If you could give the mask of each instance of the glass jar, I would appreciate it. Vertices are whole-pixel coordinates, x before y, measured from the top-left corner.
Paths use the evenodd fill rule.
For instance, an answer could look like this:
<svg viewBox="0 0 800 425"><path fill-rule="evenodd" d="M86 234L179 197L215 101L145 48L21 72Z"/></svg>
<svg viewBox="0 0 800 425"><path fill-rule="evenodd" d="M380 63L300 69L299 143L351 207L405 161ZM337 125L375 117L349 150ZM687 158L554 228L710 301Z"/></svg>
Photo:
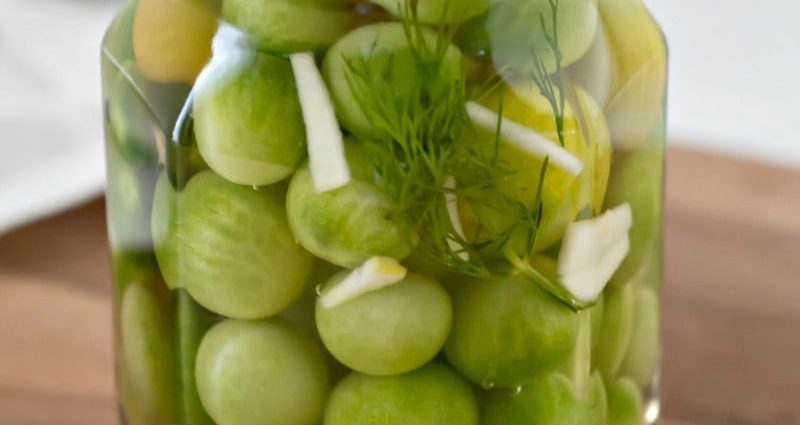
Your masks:
<svg viewBox="0 0 800 425"><path fill-rule="evenodd" d="M516 425L637 424L654 422L658 415L659 316L662 261L662 192L665 128L666 47L661 32L640 0L461 0L131 0L123 7L105 35L102 56L108 174L107 207L113 266L117 388L122 422L129 425Z"/></svg>

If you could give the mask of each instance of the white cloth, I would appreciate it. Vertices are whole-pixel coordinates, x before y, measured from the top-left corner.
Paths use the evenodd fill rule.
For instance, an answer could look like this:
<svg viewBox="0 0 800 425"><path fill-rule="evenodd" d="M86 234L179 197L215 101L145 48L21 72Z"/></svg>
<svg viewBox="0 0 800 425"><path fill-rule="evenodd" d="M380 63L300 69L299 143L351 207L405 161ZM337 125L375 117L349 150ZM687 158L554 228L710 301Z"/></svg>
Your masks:
<svg viewBox="0 0 800 425"><path fill-rule="evenodd" d="M57 0L0 0L0 233L24 223L68 207L102 193L105 178L103 153L99 50L104 29L120 5L119 1Z"/></svg>

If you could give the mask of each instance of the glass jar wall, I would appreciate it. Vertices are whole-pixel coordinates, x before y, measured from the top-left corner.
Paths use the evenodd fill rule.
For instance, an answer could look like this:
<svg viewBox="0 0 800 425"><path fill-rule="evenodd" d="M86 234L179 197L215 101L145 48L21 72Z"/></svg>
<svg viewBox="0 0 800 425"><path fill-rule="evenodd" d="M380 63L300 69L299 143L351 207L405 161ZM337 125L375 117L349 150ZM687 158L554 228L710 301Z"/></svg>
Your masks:
<svg viewBox="0 0 800 425"><path fill-rule="evenodd" d="M659 29L640 0L129 0L109 27L102 50L108 180L107 210L113 264L116 371L121 420L127 425L619 425L653 423L658 415L659 315L662 260L662 192L665 124L666 47Z"/></svg>

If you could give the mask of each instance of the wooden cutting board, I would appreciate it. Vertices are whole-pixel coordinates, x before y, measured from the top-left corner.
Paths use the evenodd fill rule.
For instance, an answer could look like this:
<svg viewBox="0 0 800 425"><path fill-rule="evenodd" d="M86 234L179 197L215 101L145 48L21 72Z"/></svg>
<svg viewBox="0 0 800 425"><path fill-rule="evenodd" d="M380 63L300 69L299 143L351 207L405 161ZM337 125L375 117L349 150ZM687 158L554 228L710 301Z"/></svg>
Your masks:
<svg viewBox="0 0 800 425"><path fill-rule="evenodd" d="M672 149L669 154L667 197L667 280L663 298L665 355L663 376L664 425L800 425L800 173L691 151ZM0 238L0 425L109 425L115 423L111 355L110 291L103 205L100 200Z"/></svg>

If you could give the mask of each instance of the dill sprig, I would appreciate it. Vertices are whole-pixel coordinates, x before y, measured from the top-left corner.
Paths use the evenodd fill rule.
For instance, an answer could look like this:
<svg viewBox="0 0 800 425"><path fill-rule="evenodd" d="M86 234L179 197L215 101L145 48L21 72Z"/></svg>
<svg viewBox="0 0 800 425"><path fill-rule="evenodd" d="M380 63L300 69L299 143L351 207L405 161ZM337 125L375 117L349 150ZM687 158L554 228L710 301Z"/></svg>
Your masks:
<svg viewBox="0 0 800 425"><path fill-rule="evenodd" d="M555 69L552 73L548 72L544 52L537 51L536 46L532 47L532 56L534 69L531 73L531 79L537 86L540 92L548 101L553 109L559 142L562 148L565 144L564 139L564 120L565 94L563 89L562 68L563 56L559 45L558 32L558 16L560 0L547 0L551 10L551 23L552 33L548 32L546 19L543 13L539 14L540 25L544 35L547 46L552 54L554 59Z"/></svg>
<svg viewBox="0 0 800 425"><path fill-rule="evenodd" d="M499 164L504 97L500 95L494 144L490 152L466 141L480 139L466 111L467 98L481 98L481 93L467 93L465 71L454 80L446 77L452 72L448 54L456 29L444 25L433 30L418 22L413 0L401 21L416 75L403 75L404 92L412 95L398 96L393 72L397 72L396 61L409 60L398 55L378 51L378 39L374 40L367 54L344 57L347 82L367 119L380 135L360 136L360 142L374 167L376 185L396 203L391 218L403 221L411 231L410 240L418 242L418 251L437 263L464 274L482 277L503 277L521 273L555 297L575 309L582 308L563 288L536 270L531 264L544 211L542 196L545 178L549 168L549 158L543 161L533 203L529 204L504 194L499 185L517 172ZM446 201L447 194L457 195L467 205L481 206L473 209L478 226L470 236L459 234L451 220ZM485 215L494 212L513 216L505 228L495 229L487 224L493 221ZM556 105L564 105L552 85L561 83L542 79ZM511 247L511 241L524 235L524 247L521 253ZM499 80L490 83L485 94L497 89L503 81ZM456 178L456 187L447 187L446 180Z"/></svg>

